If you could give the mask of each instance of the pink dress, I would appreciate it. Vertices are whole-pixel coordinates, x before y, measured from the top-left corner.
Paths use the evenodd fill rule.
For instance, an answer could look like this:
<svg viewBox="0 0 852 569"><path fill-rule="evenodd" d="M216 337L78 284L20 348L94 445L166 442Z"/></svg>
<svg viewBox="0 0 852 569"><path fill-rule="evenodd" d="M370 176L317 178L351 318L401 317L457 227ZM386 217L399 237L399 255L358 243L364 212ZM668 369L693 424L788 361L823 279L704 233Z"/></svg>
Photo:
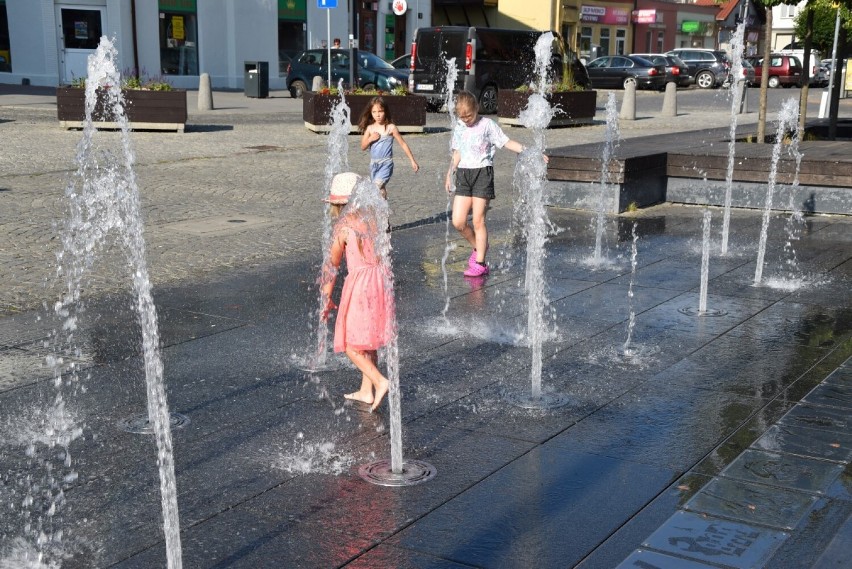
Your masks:
<svg viewBox="0 0 852 569"><path fill-rule="evenodd" d="M339 230L348 232L346 250L347 274L342 289L335 326L334 352L342 352L348 347L360 350L376 350L387 343L392 332L388 325L394 313L393 292L385 290L385 271L375 253L372 239L361 232L361 239L356 238L357 229L343 222Z"/></svg>

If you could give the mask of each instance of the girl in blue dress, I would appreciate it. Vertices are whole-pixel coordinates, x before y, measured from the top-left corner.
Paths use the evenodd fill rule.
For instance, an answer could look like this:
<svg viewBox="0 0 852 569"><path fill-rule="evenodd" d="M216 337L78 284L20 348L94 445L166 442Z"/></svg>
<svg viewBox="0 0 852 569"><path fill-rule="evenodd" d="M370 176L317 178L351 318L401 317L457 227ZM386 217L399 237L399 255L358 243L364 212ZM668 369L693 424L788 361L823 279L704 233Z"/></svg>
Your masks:
<svg viewBox="0 0 852 569"><path fill-rule="evenodd" d="M387 104L381 96L373 98L365 108L359 120L359 128L363 133L361 141L361 150L370 150L370 178L379 188L383 197L387 198L386 186L393 173L393 144L394 140L398 143L409 159L414 172L418 171L419 167L409 147L394 124Z"/></svg>

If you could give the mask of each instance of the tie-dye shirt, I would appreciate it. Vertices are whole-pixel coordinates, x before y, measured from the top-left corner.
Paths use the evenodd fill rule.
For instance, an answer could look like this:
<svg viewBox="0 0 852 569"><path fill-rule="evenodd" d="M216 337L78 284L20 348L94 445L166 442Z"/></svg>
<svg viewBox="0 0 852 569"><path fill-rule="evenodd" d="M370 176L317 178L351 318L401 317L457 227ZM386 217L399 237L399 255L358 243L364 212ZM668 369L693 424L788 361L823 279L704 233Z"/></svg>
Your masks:
<svg viewBox="0 0 852 569"><path fill-rule="evenodd" d="M471 169L492 166L492 161L496 148L502 148L510 139L492 119L479 117L476 123L469 127L459 120L453 132L452 150L459 152L460 156L459 168Z"/></svg>

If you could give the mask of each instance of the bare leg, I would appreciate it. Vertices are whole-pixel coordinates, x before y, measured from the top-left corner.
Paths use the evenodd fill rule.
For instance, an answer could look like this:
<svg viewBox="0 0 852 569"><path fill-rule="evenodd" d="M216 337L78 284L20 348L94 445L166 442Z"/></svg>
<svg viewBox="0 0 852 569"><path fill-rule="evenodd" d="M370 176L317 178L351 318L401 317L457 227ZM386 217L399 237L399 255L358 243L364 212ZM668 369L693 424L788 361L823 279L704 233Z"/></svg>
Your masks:
<svg viewBox="0 0 852 569"><path fill-rule="evenodd" d="M467 222L467 217L471 210L473 203L473 198L465 196L456 196L453 201L452 222L457 231L466 239L473 248L477 248L477 244L475 234L473 229Z"/></svg>
<svg viewBox="0 0 852 569"><path fill-rule="evenodd" d="M364 375L370 380L375 391L371 411L374 411L381 403L389 388L389 383L376 366L377 356L376 351L362 351L351 348L347 348L346 353L349 358Z"/></svg>
<svg viewBox="0 0 852 569"><path fill-rule="evenodd" d="M472 197L472 213L473 231L475 238L475 248L477 252L477 262L484 262L488 246L488 235L486 225L486 213L489 200L482 198Z"/></svg>

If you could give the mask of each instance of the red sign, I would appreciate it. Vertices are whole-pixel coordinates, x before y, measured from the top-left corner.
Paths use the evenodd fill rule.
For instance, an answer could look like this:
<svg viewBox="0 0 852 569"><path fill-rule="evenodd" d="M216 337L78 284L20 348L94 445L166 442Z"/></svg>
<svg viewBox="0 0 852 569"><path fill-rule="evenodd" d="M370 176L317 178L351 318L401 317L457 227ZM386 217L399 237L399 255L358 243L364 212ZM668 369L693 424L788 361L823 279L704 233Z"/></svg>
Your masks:
<svg viewBox="0 0 852 569"><path fill-rule="evenodd" d="M635 23L642 24L657 23L657 14L655 9L643 9L641 10L635 10L632 12L633 22Z"/></svg>

